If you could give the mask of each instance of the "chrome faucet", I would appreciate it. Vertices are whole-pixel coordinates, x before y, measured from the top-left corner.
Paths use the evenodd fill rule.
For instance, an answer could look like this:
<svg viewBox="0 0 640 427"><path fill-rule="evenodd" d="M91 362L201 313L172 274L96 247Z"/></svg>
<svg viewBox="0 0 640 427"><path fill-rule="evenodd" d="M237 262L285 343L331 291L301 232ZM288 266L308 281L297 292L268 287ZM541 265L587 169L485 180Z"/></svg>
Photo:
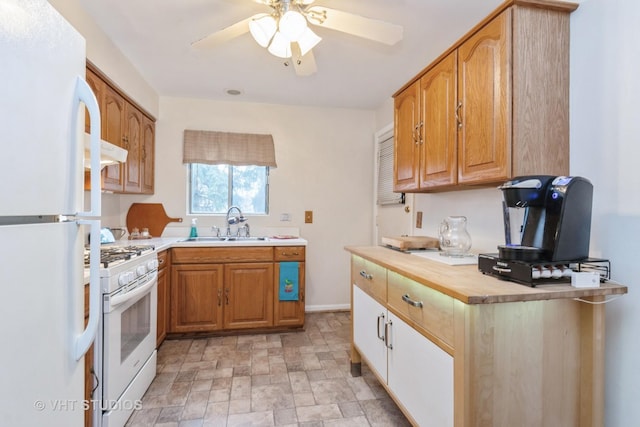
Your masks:
<svg viewBox="0 0 640 427"><path fill-rule="evenodd" d="M231 206L227 212L226 217L226 221L227 227L226 232L226 236L229 237L231 236L231 230L230 226L235 224L239 224L247 221L247 219L242 213L239 207L235 206ZM234 210L237 210L239 216L231 216L231 212ZM247 234L248 236L248 224L244 224L246 225ZM239 235L239 228L237 231L237 235Z"/></svg>

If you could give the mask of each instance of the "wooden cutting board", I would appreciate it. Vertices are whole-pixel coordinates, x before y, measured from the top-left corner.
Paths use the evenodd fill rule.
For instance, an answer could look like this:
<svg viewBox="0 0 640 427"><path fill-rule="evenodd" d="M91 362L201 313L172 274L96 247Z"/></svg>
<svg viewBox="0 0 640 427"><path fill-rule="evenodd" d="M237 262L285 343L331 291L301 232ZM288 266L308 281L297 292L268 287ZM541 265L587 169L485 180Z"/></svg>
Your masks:
<svg viewBox="0 0 640 427"><path fill-rule="evenodd" d="M144 228L148 228L149 234L153 237L160 237L166 226L169 222L182 222L183 218L174 218L167 216L164 207L161 203L133 203L128 211L126 221L127 228L130 234L132 229L137 227L140 232Z"/></svg>
<svg viewBox="0 0 640 427"><path fill-rule="evenodd" d="M381 240L383 244L403 251L414 249L439 249L439 239L433 237L423 236L400 236L398 237L382 237Z"/></svg>

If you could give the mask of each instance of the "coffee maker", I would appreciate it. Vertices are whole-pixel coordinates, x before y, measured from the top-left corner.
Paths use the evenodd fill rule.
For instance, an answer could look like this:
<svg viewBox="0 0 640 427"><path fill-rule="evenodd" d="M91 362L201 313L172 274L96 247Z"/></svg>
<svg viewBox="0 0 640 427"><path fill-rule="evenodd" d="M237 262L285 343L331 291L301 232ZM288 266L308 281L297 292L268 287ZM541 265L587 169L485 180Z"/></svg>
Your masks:
<svg viewBox="0 0 640 427"><path fill-rule="evenodd" d="M498 254L479 254L479 271L508 280L512 280L534 286L532 279L548 273L550 277L570 276L571 265L588 260L591 222L593 187L589 180L582 177L537 175L517 177L506 182L499 187L503 194L503 210L505 234L505 244L498 246Z"/></svg>

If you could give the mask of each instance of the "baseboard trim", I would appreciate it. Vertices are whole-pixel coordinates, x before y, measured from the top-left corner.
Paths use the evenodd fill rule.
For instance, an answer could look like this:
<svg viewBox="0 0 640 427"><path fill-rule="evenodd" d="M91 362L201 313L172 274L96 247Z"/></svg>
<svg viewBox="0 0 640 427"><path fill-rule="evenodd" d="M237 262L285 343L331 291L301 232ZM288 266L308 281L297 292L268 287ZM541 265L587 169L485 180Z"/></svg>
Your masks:
<svg viewBox="0 0 640 427"><path fill-rule="evenodd" d="M333 305L315 305L311 306L307 305L305 308L305 312L316 312L339 311L350 311L350 304L335 304Z"/></svg>

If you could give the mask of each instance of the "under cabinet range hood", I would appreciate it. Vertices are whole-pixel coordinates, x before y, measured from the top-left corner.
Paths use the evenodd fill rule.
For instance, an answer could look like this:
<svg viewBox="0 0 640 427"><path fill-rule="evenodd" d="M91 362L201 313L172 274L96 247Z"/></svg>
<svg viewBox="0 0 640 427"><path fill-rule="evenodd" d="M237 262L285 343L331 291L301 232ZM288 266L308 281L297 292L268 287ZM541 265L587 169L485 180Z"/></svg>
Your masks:
<svg viewBox="0 0 640 427"><path fill-rule="evenodd" d="M125 162L127 157L128 151L104 140L100 140L100 165L101 169L109 165ZM90 167L90 135L86 132L84 135L84 168L88 170Z"/></svg>

